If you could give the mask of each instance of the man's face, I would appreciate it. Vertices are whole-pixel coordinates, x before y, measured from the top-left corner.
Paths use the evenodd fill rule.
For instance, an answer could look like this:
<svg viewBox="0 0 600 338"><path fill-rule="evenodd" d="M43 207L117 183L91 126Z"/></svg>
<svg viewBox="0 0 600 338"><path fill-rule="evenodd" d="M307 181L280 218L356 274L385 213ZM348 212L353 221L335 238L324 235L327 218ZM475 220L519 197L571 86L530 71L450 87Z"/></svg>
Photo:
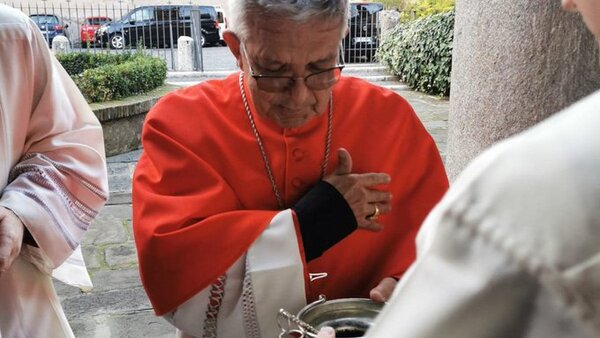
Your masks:
<svg viewBox="0 0 600 338"><path fill-rule="evenodd" d="M600 42L600 0L562 0L562 4L564 9L571 11L576 11L580 12L586 25L595 36Z"/></svg>
<svg viewBox="0 0 600 338"><path fill-rule="evenodd" d="M301 79L313 73L333 67L337 64L342 30L344 26L341 18L337 20L312 19L304 23L300 23L280 18L249 16L248 25L248 37L244 43L244 50L247 55L240 58L249 88L258 114L271 120L283 128L293 128L302 126L312 118L327 111L331 88L316 90L307 87ZM258 88L257 83L250 75L250 66L255 73L282 76L292 76L296 78L292 85L287 89L281 92L271 92Z"/></svg>

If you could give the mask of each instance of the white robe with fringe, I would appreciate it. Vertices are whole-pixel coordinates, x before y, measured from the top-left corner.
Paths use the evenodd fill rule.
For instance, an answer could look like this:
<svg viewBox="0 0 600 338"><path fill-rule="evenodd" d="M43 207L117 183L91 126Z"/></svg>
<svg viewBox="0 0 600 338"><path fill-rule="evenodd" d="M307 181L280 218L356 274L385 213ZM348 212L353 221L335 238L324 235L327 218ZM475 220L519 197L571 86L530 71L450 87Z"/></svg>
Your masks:
<svg viewBox="0 0 600 338"><path fill-rule="evenodd" d="M8 270L0 276L0 337L69 337L73 335L51 281L50 275L68 284L85 289L91 288L91 282L84 263L79 245L83 235L108 197L108 189L102 130L98 121L70 77L51 54L42 36L34 23L21 12L0 4L0 206L10 209L19 217L39 247L24 244L20 254Z"/></svg>

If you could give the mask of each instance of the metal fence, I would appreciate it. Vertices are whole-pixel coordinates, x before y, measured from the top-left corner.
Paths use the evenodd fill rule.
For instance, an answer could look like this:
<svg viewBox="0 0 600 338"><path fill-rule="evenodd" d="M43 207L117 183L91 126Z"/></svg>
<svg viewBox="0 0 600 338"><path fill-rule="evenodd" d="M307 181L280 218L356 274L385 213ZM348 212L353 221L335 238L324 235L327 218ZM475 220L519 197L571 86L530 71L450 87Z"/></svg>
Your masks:
<svg viewBox="0 0 600 338"><path fill-rule="evenodd" d="M373 62L376 51L379 46L381 33L380 14L383 9L383 5L379 3L350 3L350 16L348 22L348 35L342 40L345 61L351 63L356 63Z"/></svg>
<svg viewBox="0 0 600 338"><path fill-rule="evenodd" d="M126 3L113 5L99 3L95 4L61 3L48 5L44 2L40 3L15 4L1 0L0 2L20 10L31 17L40 29L50 47L55 36L62 35L68 38L73 50L80 51L86 50L94 53L103 52L119 53L132 51L142 47L146 48L148 54L166 59L168 69L176 69L177 39L181 36L192 36L192 26L191 13L196 9L203 7L200 39L206 47L220 44L219 31L219 25L216 21L216 9L211 6L174 5L134 7ZM110 29L101 26L105 22L110 22ZM203 8L209 8L214 14L205 12ZM106 30L105 34L98 34L98 29ZM210 28L205 28L206 24L210 24Z"/></svg>
<svg viewBox="0 0 600 338"><path fill-rule="evenodd" d="M128 3L123 4L121 3L115 6L102 5L100 1L96 4L78 4L74 2L62 3L47 5L45 1L40 4L39 2L25 4L21 3L16 4L5 1L0 2L20 10L26 14L31 16L40 15L55 15L64 29L63 33L71 42L73 47L82 47L86 43L82 44L81 29L85 24L86 18L97 17L106 17L114 20L122 17L133 9ZM93 45L89 47L97 47Z"/></svg>
<svg viewBox="0 0 600 338"><path fill-rule="evenodd" d="M177 69L177 38L182 35L193 36L190 5L132 6L126 2L111 4L103 3L99 1L95 4L71 2L46 4L46 2L26 3L17 4L0 0L0 2L18 9L34 19L50 45L54 36L63 35L68 38L73 50L86 50L94 53L103 52L120 53L134 50L143 45L149 54L165 59L169 69ZM352 63L372 62L379 43L380 31L379 14L382 9L381 4L352 5L348 26L349 32L343 42L345 62ZM201 34L196 36L202 41L203 48L221 44L218 33L208 32L202 23ZM108 20L112 21L110 30L104 27L100 29L106 31L102 40L98 31L100 24ZM205 59L205 55L200 54L196 59ZM212 20L216 20L216 11ZM209 15L203 11L202 15Z"/></svg>

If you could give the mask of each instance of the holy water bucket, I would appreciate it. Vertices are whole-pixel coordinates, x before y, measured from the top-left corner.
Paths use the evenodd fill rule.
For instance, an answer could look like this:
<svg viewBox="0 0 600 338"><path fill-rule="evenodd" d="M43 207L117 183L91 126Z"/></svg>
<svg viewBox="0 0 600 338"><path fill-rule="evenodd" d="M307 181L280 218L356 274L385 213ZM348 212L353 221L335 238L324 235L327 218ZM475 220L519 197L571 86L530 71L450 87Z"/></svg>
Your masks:
<svg viewBox="0 0 600 338"><path fill-rule="evenodd" d="M316 337L316 333L321 327L328 326L332 327L336 332L336 338L358 338L363 336L373 323L375 318L380 312L384 304L373 302L372 300L364 298L346 298L327 301L323 295L319 300L309 304L299 311L297 315L283 314L284 310L281 310L278 318L278 322L282 332L279 338L297 337L301 338Z"/></svg>

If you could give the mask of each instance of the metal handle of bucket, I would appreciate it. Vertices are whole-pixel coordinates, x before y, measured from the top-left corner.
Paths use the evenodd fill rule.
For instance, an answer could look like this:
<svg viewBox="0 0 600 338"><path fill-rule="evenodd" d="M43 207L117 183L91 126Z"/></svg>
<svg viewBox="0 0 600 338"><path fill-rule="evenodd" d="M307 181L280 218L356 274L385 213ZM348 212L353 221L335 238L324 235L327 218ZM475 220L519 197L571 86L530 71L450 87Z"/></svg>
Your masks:
<svg viewBox="0 0 600 338"><path fill-rule="evenodd" d="M304 311L305 312L314 307L321 304L326 302L326 298L325 295L321 295L323 294L319 295L319 299L309 304L304 308L300 311Z"/></svg>
<svg viewBox="0 0 600 338"><path fill-rule="evenodd" d="M280 333L279 338L284 338L284 335L290 335L293 333L300 334L300 337L304 337L306 336L314 338L319 331L309 324L303 321L296 316L283 309L280 309L277 318L277 322L282 332ZM287 327L281 324L281 320L283 317L287 322ZM291 329L292 324L298 325L298 329Z"/></svg>
<svg viewBox="0 0 600 338"><path fill-rule="evenodd" d="M281 331L279 338L284 338L286 334L287 336L293 333L300 334L300 338L303 338L307 336L312 338L316 338L318 330L307 323L303 321L296 315L294 315L283 309L280 309L277 318L277 323ZM320 295L318 300L311 303L306 306L303 310L307 310L326 301L326 297L324 295ZM282 325L281 320L285 320L287 325ZM294 323L298 328L291 328Z"/></svg>

